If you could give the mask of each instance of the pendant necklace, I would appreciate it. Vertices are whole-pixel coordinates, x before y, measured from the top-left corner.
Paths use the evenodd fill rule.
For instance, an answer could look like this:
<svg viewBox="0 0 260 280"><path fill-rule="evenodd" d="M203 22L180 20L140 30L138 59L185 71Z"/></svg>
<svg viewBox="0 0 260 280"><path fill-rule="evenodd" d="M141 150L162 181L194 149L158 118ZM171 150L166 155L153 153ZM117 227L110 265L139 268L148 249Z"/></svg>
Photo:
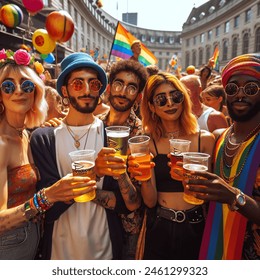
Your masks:
<svg viewBox="0 0 260 280"><path fill-rule="evenodd" d="M81 136L80 137L74 133L72 129L67 125L68 124L64 122L69 133L73 139L74 141L74 146L77 148L75 149L79 149L80 145L80 141L85 135L86 137L84 146L84 150L85 149L87 142L87 140L89 135L89 131L91 130L93 123L94 125L95 119L91 124L90 126L85 133Z"/></svg>
<svg viewBox="0 0 260 280"><path fill-rule="evenodd" d="M18 132L18 136L22 139L24 134L24 129L26 128L25 125L22 127L18 128L13 126L9 123L7 119L6 120L7 124L12 128L16 130Z"/></svg>

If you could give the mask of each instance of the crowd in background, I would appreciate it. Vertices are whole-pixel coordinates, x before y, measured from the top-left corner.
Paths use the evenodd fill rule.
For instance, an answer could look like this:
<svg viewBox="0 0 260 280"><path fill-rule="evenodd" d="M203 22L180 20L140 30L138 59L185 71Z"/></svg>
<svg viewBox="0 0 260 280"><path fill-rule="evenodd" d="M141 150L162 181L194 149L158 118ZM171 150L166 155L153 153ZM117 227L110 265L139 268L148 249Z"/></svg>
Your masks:
<svg viewBox="0 0 260 280"><path fill-rule="evenodd" d="M0 259L215 259L260 259L260 208L259 163L259 122L260 54L246 54L233 59L226 65L221 73L214 73L212 61L200 69L171 72L162 71L155 65L144 67L138 60L138 54L134 54L131 59L114 62L107 74L87 53L74 53L64 58L58 78L54 80L46 70L44 81L34 71L31 55L24 50L17 50L10 61L2 49L0 68ZM146 181L139 181L134 178L136 163L130 156L126 162L117 157L113 148L109 147L106 141L105 126L130 126L130 137L145 134L150 136L152 178ZM173 178L170 172L169 140L173 138L190 140L190 152L202 152L210 155L209 170L204 174L195 172L195 177L186 183L188 188L196 193L196 197L204 200L203 205L195 206L183 200L184 187L181 181ZM68 153L78 149L92 149L96 151L95 180L88 177L72 176ZM96 196L92 202L76 203L73 199L77 196L96 189ZM115 172L119 168L126 168L126 172L119 175ZM139 42L134 42L132 49L139 51ZM75 193L75 185L79 188L89 186ZM219 236L213 238L213 231L218 231Z"/></svg>

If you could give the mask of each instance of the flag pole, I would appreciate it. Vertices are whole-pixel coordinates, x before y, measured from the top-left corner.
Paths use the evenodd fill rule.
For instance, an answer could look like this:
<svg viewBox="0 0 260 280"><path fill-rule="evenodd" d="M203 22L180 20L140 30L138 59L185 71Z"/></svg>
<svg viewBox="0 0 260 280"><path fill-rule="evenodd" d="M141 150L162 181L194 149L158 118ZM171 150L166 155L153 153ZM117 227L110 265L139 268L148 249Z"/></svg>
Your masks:
<svg viewBox="0 0 260 280"><path fill-rule="evenodd" d="M115 31L114 38L113 36L113 41L111 47L108 59L107 67L106 68L106 73L108 70L108 65L110 64L110 60L111 54L113 47L115 39L116 36L119 23L119 22L118 20L117 25Z"/></svg>

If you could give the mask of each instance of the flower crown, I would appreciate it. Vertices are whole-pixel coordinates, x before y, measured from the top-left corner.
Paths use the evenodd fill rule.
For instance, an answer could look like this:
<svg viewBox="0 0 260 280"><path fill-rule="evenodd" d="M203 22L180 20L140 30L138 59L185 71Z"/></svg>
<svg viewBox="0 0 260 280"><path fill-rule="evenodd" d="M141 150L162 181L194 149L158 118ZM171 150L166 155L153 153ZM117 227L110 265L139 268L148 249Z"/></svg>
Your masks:
<svg viewBox="0 0 260 280"><path fill-rule="evenodd" d="M35 62L35 57L29 53L25 50L24 49L20 49L15 52L9 49L9 50L2 49L1 51L0 49L0 68L5 65L9 63L13 64L29 66L33 66L35 70L40 76L42 79L43 77L42 76L44 72L44 68L42 64L40 62L36 61Z"/></svg>

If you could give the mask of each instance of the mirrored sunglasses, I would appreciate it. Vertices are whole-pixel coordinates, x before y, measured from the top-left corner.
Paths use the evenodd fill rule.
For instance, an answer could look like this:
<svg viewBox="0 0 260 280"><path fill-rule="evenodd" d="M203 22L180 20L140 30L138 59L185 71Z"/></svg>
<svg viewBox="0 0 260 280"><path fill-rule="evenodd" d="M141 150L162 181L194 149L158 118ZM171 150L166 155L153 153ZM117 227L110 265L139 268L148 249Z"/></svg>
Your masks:
<svg viewBox="0 0 260 280"><path fill-rule="evenodd" d="M178 104L182 103L184 99L184 96L182 92L178 91L172 91L174 92L170 92L168 98L165 93L160 94L156 96L153 100L153 103L160 107L165 106L167 104L167 100L170 99L173 103Z"/></svg>
<svg viewBox="0 0 260 280"><path fill-rule="evenodd" d="M243 87L239 87L234 83L228 83L225 87L225 91L228 96L232 96L236 95L239 91L241 89L243 89L244 94L246 94L248 96L252 96L257 94L259 90L259 87L257 83L253 82L247 82Z"/></svg>
<svg viewBox="0 0 260 280"><path fill-rule="evenodd" d="M129 85L125 86L123 82L118 81L114 81L112 84L112 88L117 92L123 91L124 87L126 87L126 93L129 95L134 95L138 92L138 88L133 85Z"/></svg>
<svg viewBox="0 0 260 280"><path fill-rule="evenodd" d="M1 89L4 93L9 94L13 94L16 88L16 84L13 81L9 80L5 80L1 85ZM20 85L21 90L26 93L31 93L33 92L35 88L35 84L33 82L29 80L24 80Z"/></svg>
<svg viewBox="0 0 260 280"><path fill-rule="evenodd" d="M75 91L80 91L85 88L86 84L87 83L83 80L78 78L75 78L70 84ZM94 92L98 92L101 88L102 87L102 83L97 79L93 79L87 82L90 91Z"/></svg>

